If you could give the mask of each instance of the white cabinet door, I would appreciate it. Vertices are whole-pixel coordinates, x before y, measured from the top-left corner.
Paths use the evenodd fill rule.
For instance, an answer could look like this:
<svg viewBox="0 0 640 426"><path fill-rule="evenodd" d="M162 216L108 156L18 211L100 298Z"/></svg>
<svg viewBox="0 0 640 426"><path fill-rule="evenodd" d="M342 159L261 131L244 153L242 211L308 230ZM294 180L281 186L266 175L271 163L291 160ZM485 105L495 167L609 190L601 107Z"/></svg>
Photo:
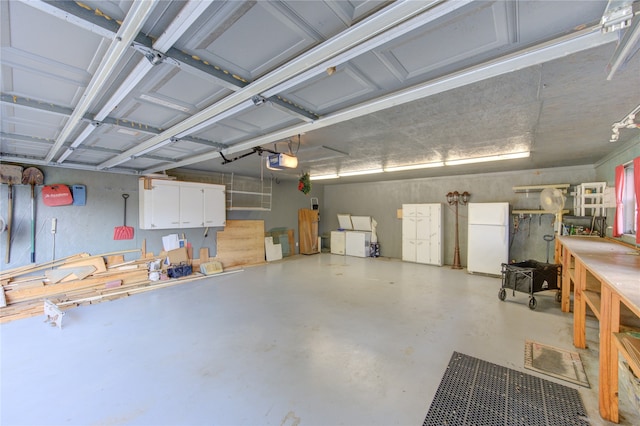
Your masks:
<svg viewBox="0 0 640 426"><path fill-rule="evenodd" d="M416 239L409 239L403 238L402 243L402 260L410 262L416 262Z"/></svg>
<svg viewBox="0 0 640 426"><path fill-rule="evenodd" d="M170 228L178 228L180 225L180 187L177 182L169 181L157 181L153 180L153 188L150 192L151 200L151 229Z"/></svg>
<svg viewBox="0 0 640 426"><path fill-rule="evenodd" d="M442 204L437 203L435 204L430 204L429 226L429 230L427 238L429 242L429 261L428 263L440 266L443 265L442 227L443 215Z"/></svg>
<svg viewBox="0 0 640 426"><path fill-rule="evenodd" d="M226 225L225 186L223 185L209 185L204 188L204 227L221 227Z"/></svg>
<svg viewBox="0 0 640 426"><path fill-rule="evenodd" d="M416 262L416 233L417 223L416 212L417 204L402 204L402 257L403 261Z"/></svg>
<svg viewBox="0 0 640 426"><path fill-rule="evenodd" d="M421 239L416 241L416 262L428 264L431 263L430 258L430 254L429 241Z"/></svg>
<svg viewBox="0 0 640 426"><path fill-rule="evenodd" d="M403 217L402 224L402 236L403 240L406 239L416 239L416 217Z"/></svg>
<svg viewBox="0 0 640 426"><path fill-rule="evenodd" d="M204 227L204 202L203 191L200 186L182 185L180 188L180 228L187 228Z"/></svg>

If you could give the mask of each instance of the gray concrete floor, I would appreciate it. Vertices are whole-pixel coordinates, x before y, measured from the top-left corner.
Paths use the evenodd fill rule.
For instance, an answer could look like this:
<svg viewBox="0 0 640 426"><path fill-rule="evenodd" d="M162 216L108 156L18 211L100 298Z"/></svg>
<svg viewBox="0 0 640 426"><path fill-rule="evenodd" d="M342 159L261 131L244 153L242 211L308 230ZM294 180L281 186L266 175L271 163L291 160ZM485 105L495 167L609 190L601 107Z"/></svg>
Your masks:
<svg viewBox="0 0 640 426"><path fill-rule="evenodd" d="M323 254L295 257L225 275L67 311L62 331L48 326L40 316L1 325L1 425L421 425L453 350L579 389L593 425L604 424L597 411L597 354L593 349L579 350L592 386L591 390L535 373L523 367L525 338L565 349L572 349L572 315L561 313L552 292L537 294L538 308L533 312L527 307L528 295L509 293L506 302L498 301L499 279L472 275L462 271L379 258L367 259ZM640 424L640 417L621 396L622 424ZM597 349L597 323L589 321L589 346Z"/></svg>

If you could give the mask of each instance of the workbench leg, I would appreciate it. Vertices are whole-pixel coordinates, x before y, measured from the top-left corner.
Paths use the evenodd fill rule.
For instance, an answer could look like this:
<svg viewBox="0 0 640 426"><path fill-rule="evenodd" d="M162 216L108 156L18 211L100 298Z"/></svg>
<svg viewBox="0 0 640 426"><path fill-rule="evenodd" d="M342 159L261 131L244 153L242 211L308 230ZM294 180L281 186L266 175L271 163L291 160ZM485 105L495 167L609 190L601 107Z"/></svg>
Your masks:
<svg viewBox="0 0 640 426"><path fill-rule="evenodd" d="M607 285L602 285L601 294L600 342L599 383L599 405L600 413L603 419L616 423L619 421L618 400L618 351L617 347L613 341L613 333L619 332L620 318L620 297L613 293Z"/></svg>
<svg viewBox="0 0 640 426"><path fill-rule="evenodd" d="M576 259L575 264L574 302L574 346L582 349L586 348L586 304L583 293L586 288L586 270L584 265Z"/></svg>
<svg viewBox="0 0 640 426"><path fill-rule="evenodd" d="M561 247L563 253L562 258L562 266L561 301L561 312L570 312L571 281L570 273L571 259L571 253L567 248Z"/></svg>

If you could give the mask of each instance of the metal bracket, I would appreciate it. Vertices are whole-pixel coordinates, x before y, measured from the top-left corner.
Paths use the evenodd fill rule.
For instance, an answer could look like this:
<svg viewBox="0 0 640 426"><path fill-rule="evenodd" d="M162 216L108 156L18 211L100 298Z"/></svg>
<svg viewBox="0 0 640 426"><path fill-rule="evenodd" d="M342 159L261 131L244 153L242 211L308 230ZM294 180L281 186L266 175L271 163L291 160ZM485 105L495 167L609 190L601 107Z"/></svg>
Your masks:
<svg viewBox="0 0 640 426"><path fill-rule="evenodd" d="M176 66L180 66L180 62L176 60L157 50L150 48L139 43L133 43L132 46L133 48L143 54L148 61L154 66L165 62L170 63Z"/></svg>
<svg viewBox="0 0 640 426"><path fill-rule="evenodd" d="M267 101L265 97L258 95L256 95L252 97L252 102L253 100L254 105L258 106L263 104Z"/></svg>

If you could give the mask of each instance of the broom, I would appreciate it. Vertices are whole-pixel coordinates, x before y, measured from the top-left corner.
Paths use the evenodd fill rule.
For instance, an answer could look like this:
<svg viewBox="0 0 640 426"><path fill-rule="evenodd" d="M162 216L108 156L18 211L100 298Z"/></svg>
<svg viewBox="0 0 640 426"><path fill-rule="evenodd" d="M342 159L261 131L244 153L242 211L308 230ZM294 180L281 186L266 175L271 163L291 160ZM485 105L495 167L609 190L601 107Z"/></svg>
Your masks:
<svg viewBox="0 0 640 426"><path fill-rule="evenodd" d="M129 198L129 194L122 194L124 201L124 222L123 226L119 226L115 227L114 232L114 240L126 240L133 239L134 231L133 227L126 226L126 209L127 199Z"/></svg>

